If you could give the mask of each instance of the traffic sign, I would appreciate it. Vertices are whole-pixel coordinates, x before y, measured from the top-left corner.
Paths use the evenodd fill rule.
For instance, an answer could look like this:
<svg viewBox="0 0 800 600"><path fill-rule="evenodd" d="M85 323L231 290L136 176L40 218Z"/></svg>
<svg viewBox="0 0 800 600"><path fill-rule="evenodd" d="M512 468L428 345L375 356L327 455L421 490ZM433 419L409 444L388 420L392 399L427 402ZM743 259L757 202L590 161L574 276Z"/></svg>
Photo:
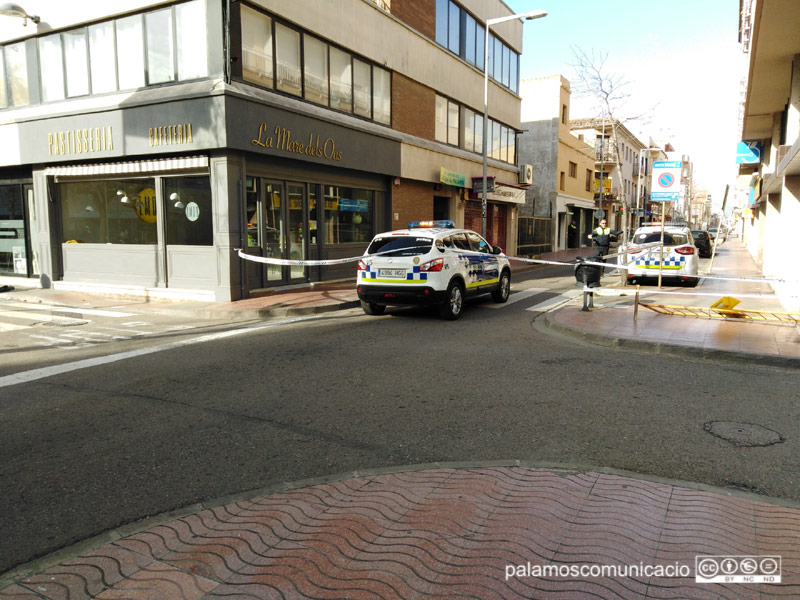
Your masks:
<svg viewBox="0 0 800 600"><path fill-rule="evenodd" d="M671 201L677 201L680 197L680 190L682 163L681 161L653 161L651 192L651 200L656 202Z"/></svg>

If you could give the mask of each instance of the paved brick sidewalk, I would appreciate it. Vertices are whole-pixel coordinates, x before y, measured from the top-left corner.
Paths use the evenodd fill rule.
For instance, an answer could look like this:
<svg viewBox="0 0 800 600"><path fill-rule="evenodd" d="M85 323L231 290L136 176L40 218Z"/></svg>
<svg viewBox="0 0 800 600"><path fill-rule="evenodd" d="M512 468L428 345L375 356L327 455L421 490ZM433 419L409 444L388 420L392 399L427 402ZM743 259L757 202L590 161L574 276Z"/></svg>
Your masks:
<svg viewBox="0 0 800 600"><path fill-rule="evenodd" d="M233 598L589 598L727 598L800 597L800 510L763 502L751 496L736 496L614 474L515 466L505 467L439 468L356 477L293 489L204 509L127 535L13 583L0 592L1 599L66 598L190 599ZM782 584L724 584L695 582L695 559L697 555L780 556ZM592 564L641 569L627 577L591 576ZM658 577L644 572L645 566L683 568L683 577ZM527 576L546 566L561 566L565 576ZM583 576L565 571L570 568L590 570Z"/></svg>

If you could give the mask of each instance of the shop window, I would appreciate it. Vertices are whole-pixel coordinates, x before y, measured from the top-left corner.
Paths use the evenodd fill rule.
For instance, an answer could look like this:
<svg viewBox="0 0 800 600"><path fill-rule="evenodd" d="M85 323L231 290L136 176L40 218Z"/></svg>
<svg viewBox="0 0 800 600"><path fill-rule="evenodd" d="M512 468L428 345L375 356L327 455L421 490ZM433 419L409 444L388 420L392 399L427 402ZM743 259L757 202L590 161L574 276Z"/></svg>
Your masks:
<svg viewBox="0 0 800 600"><path fill-rule="evenodd" d="M9 45L4 47L5 70L8 81L8 85L9 95L7 104L11 106L23 106L29 104L29 91L27 69L27 60L25 42Z"/></svg>
<svg viewBox="0 0 800 600"><path fill-rule="evenodd" d="M141 14L116 20L116 31L117 61L119 81L119 87L123 90L143 87L145 83L144 76L145 67L144 54L143 21Z"/></svg>
<svg viewBox="0 0 800 600"><path fill-rule="evenodd" d="M330 186L324 186L325 219L324 242L328 244L361 243L368 242L373 234L373 220L375 197L375 192L368 190Z"/></svg>
<svg viewBox="0 0 800 600"><path fill-rule="evenodd" d="M281 24L277 23L275 27L276 53L276 89L293 95L301 96L301 84L300 33Z"/></svg>
<svg viewBox="0 0 800 600"><path fill-rule="evenodd" d="M39 43L40 66L42 85L42 99L46 102L61 100L65 99L64 70L64 63L61 34L55 34L40 38Z"/></svg>
<svg viewBox="0 0 800 600"><path fill-rule="evenodd" d="M174 71L172 8L162 10L151 12L145 15L147 46L147 84L157 84L175 80Z"/></svg>
<svg viewBox="0 0 800 600"><path fill-rule="evenodd" d="M66 243L132 244L157 244L157 225L155 180L146 178L138 179L60 183L59 187L61 202L62 241Z"/></svg>
<svg viewBox="0 0 800 600"><path fill-rule="evenodd" d="M207 58L207 36L197 34L206 30L205 4L200 0L175 5L177 64L177 72L179 80L197 79L208 75Z"/></svg>
<svg viewBox="0 0 800 600"><path fill-rule="evenodd" d="M164 190L168 245L213 245L213 210L210 183L208 176L198 176L194 177L164 178Z"/></svg>
<svg viewBox="0 0 800 600"><path fill-rule="evenodd" d="M18 185L2 185L0 189L0 274L10 273L21 274L26 274L27 266L25 262L26 252L24 220L22 187Z"/></svg>
<svg viewBox="0 0 800 600"><path fill-rule="evenodd" d="M247 81L266 87L272 88L273 84L272 20L267 16L248 7L243 5L241 9L241 23L243 66L243 78Z"/></svg>
<svg viewBox="0 0 800 600"><path fill-rule="evenodd" d="M305 34L304 39L304 51L305 67L304 71L305 87L305 99L327 107L329 101L328 80L328 44Z"/></svg>
<svg viewBox="0 0 800 600"><path fill-rule="evenodd" d="M90 68L93 93L97 94L115 91L117 86L114 44L114 25L111 21L88 27L90 58Z"/></svg>

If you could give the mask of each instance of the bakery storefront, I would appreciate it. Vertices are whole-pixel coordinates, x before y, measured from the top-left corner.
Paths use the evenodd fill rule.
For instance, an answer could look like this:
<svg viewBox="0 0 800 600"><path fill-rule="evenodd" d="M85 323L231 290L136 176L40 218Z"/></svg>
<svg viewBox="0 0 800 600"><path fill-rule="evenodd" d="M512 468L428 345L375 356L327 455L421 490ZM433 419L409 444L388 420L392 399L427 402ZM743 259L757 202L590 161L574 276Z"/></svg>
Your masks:
<svg viewBox="0 0 800 600"><path fill-rule="evenodd" d="M257 289L350 276L355 266L280 266L241 260L238 250L260 257L321 260L357 255L389 218L388 180L399 171L399 144L389 139L241 97L221 94L90 114L39 120L18 124L22 161L31 164L36 217L31 220L31 230L45 232L36 245L42 284L63 288L223 301L247 297Z"/></svg>

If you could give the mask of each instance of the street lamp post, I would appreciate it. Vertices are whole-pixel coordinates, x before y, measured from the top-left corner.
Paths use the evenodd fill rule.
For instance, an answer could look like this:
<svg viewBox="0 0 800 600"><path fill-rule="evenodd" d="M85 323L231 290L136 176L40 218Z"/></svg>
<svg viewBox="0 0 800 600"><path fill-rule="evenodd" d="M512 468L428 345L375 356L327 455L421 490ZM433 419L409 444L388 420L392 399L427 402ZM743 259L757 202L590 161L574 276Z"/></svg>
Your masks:
<svg viewBox="0 0 800 600"><path fill-rule="evenodd" d="M657 147L651 147L644 149L640 149L639 156L639 172L637 186L637 202L636 206L637 210L637 215L640 208L640 201L642 197L641 181L642 177L642 153L646 151L650 156L650 152L656 151L660 151L661 149Z"/></svg>
<svg viewBox="0 0 800 600"><path fill-rule="evenodd" d="M484 100L483 133L482 151L483 155L482 188L482 235L485 239L487 235L487 194L488 142L487 138L488 124L488 54L490 31L490 27L496 24L514 19L521 19L532 20L547 16L547 11L535 10L524 13L490 19L486 20L484 59Z"/></svg>

